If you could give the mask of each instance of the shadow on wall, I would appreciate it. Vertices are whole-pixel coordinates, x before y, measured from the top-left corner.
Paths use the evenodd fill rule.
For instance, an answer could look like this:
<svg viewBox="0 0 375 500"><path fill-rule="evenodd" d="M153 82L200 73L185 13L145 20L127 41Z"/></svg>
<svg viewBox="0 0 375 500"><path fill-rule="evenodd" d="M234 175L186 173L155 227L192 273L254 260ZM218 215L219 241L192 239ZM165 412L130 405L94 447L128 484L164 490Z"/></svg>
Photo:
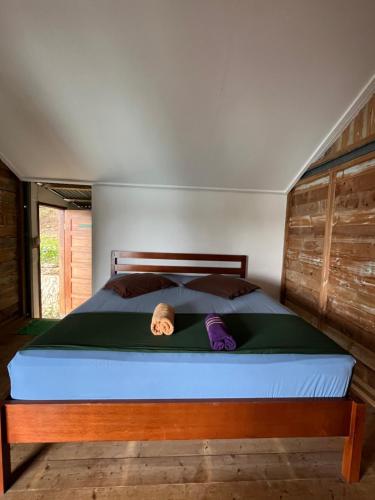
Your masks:
<svg viewBox="0 0 375 500"><path fill-rule="evenodd" d="M280 298L280 282L276 282L275 280L266 280L255 275L253 277L250 272L247 278L249 281L253 283L258 285L261 289L271 296L277 300L281 299Z"/></svg>

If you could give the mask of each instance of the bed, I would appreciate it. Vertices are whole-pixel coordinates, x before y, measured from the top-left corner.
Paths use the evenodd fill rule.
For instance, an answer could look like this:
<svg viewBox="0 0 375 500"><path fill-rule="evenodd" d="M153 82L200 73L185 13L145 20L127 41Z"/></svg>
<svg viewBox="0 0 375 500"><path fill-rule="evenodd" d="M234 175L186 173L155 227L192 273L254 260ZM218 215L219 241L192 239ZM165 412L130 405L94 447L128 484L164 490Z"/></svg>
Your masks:
<svg viewBox="0 0 375 500"><path fill-rule="evenodd" d="M316 354L280 353L249 354L172 352L160 353L88 350L69 351L57 349L20 351L10 363L11 397L1 405L1 463L0 486L4 491L10 480L10 462L9 443L81 441L277 437L346 436L341 473L348 482L359 480L365 405L346 396L354 363L350 354ZM246 257L238 255L188 254L113 251L111 255L111 274L137 271L170 274L181 286L150 293L133 299L122 299L110 290L101 290L88 301L72 313L76 319L95 313L151 313L158 302L167 302L174 306L177 314L214 312L232 315L243 313L289 315L294 314L260 290L234 300L225 299L184 288L182 284L198 274L224 274L246 277ZM174 261L184 261L179 266Z"/></svg>

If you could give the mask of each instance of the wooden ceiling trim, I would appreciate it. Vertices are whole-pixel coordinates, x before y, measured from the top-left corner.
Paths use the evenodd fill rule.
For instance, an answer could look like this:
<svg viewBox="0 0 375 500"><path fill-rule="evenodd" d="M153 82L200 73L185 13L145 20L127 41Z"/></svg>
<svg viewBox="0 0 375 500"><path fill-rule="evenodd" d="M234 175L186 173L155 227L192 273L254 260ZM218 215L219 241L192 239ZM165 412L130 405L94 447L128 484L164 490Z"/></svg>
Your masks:
<svg viewBox="0 0 375 500"><path fill-rule="evenodd" d="M328 162L339 158L374 141L375 141L375 93L373 93L369 100L349 123L340 135L327 151L323 155L323 156L309 166L307 171L312 170Z"/></svg>
<svg viewBox="0 0 375 500"><path fill-rule="evenodd" d="M303 186L320 178L329 177L330 172L337 173L351 167L367 161L371 161L375 156L375 151L371 151L358 157L352 158L346 161L344 160L338 164L333 167L326 170L320 171L315 172L317 173L311 173L307 176L300 179L297 184L293 187L289 193L296 190L303 189Z"/></svg>

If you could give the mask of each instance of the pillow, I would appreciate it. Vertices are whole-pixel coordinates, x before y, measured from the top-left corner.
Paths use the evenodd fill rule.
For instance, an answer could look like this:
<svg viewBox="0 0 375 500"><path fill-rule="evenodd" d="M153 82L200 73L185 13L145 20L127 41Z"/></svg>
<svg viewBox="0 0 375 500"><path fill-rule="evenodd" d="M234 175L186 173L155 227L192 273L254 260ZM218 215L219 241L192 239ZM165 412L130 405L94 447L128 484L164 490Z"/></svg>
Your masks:
<svg viewBox="0 0 375 500"><path fill-rule="evenodd" d="M163 289L178 285L171 280L162 275L150 273L136 273L134 274L125 274L108 281L104 287L104 289L111 289L124 298L130 298L145 294L162 289Z"/></svg>
<svg viewBox="0 0 375 500"><path fill-rule="evenodd" d="M184 285L186 287L190 289L219 296L224 298L231 299L250 293L259 288L258 286L244 279L229 277L221 275L210 275L197 278Z"/></svg>
<svg viewBox="0 0 375 500"><path fill-rule="evenodd" d="M185 284L189 282L193 279L194 279L194 276L190 275L174 274L163 274L163 276L169 279L174 282L179 286L181 287Z"/></svg>

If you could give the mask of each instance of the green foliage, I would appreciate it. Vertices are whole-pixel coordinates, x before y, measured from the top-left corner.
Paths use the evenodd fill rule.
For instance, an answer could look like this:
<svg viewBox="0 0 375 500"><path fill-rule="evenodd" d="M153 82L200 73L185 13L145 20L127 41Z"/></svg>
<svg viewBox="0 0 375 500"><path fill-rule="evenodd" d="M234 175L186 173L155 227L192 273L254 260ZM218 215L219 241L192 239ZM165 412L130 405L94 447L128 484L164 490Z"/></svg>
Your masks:
<svg viewBox="0 0 375 500"><path fill-rule="evenodd" d="M41 236L40 247L40 253L41 265L53 265L58 266L59 262L58 239L50 236Z"/></svg>

